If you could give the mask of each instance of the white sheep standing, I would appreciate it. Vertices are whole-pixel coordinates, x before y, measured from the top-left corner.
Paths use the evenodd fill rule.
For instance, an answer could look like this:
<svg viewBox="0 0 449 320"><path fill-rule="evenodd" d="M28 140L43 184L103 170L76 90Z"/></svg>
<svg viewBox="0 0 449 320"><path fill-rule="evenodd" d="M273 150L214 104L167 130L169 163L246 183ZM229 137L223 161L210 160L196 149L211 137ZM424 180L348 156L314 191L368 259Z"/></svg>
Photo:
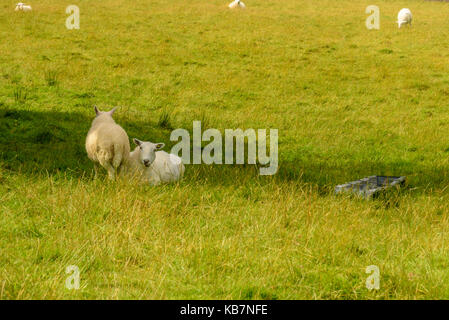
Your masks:
<svg viewBox="0 0 449 320"><path fill-rule="evenodd" d="M23 11L27 12L28 11L32 11L32 7L30 5L26 5L23 3L17 3L16 8L15 6L15 11Z"/></svg>
<svg viewBox="0 0 449 320"><path fill-rule="evenodd" d="M156 185L163 183L175 182L181 180L184 174L185 168L180 157L173 154L169 154L164 151L159 151L166 145L163 143L154 143L146 141L142 141L135 138L133 140L137 147L130 153L128 164L128 169L131 174L138 177L142 182Z"/></svg>
<svg viewBox="0 0 449 320"><path fill-rule="evenodd" d="M98 164L105 168L107 171L110 179L114 179L119 171L125 166L129 158L130 148L129 139L127 134L124 129L115 122L112 116L116 109L116 107L107 112L101 112L95 105L96 116L86 137L86 150L89 158L94 162L96 176L98 171Z"/></svg>
<svg viewBox="0 0 449 320"><path fill-rule="evenodd" d="M409 24L411 27L412 19L412 15L411 11L407 8L404 8L400 10L398 14L398 19L397 24L398 22L398 28L401 28L402 24L403 25Z"/></svg>
<svg viewBox="0 0 449 320"><path fill-rule="evenodd" d="M246 8L245 4L241 1L239 0L235 0L231 3L230 3L228 7L232 9L233 8L239 7L238 6L242 8Z"/></svg>

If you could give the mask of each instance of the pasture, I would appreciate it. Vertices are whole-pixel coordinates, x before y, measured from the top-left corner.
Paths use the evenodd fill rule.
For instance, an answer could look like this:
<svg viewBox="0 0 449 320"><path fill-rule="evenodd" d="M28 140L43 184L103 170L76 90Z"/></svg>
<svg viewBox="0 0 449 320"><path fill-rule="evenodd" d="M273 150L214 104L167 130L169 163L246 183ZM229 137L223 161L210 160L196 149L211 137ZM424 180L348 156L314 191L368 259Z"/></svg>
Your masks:
<svg viewBox="0 0 449 320"><path fill-rule="evenodd" d="M2 1L0 11L0 299L426 299L449 298L449 42L449 3L408 0L349 1L311 0L245 1L247 9L229 10L227 1L174 0L132 1L119 0L66 2L43 0L32 4L33 12L14 12L14 2ZM93 166L85 154L84 141L94 115L93 104L105 109L120 106L113 118L134 138L166 143L166 152L171 149L170 132L178 127L191 131L193 121L200 120L204 128L279 129L279 170L274 176L260 176L254 165L186 165L185 179L179 183L154 187L136 185L127 181L108 182L105 174L94 181ZM332 194L335 185L371 175L407 175L408 187L401 192L370 201ZM65 29L66 7L72 3L80 7L80 30ZM380 7L380 30L367 30L365 7L374 4ZM365 267L376 264L380 271L380 290L367 290ZM80 267L80 290L68 290L65 285L68 265ZM395 16L403 6L413 11L413 26L398 29Z"/></svg>

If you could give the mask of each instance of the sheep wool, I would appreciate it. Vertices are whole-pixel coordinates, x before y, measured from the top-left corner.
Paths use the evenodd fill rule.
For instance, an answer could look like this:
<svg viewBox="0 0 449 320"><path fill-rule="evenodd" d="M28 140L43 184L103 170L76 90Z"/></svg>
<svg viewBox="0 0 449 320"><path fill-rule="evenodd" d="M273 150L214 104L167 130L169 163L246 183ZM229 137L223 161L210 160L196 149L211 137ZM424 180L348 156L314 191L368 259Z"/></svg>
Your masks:
<svg viewBox="0 0 449 320"><path fill-rule="evenodd" d="M23 11L27 12L28 11L32 11L32 7L30 5L26 5L23 3L17 3L16 8L15 6L15 11Z"/></svg>
<svg viewBox="0 0 449 320"><path fill-rule="evenodd" d="M125 166L128 160L130 151L130 147L128 135L122 127L115 123L112 116L116 109L115 108L107 112L102 112L95 106L96 117L93 121L86 138L86 149L89 159L93 161L95 165L95 169L97 173L98 164L107 170L110 179L114 179L121 168Z"/></svg>
<svg viewBox="0 0 449 320"><path fill-rule="evenodd" d="M398 22L398 28L401 28L403 24L404 25L408 24L411 25L412 19L412 15L411 11L407 8L404 8L400 10L398 14L398 19L397 24Z"/></svg>
<svg viewBox="0 0 449 320"><path fill-rule="evenodd" d="M185 169L185 168L181 160L178 156L168 153L164 151L157 151L156 154L156 158L149 170L148 181L149 179L150 184L155 185L162 183L166 183L178 181L182 179Z"/></svg>
<svg viewBox="0 0 449 320"><path fill-rule="evenodd" d="M240 7L242 8L246 8L245 4L243 2L239 0L236 0L234 1L227 6L232 9L235 8Z"/></svg>
<svg viewBox="0 0 449 320"><path fill-rule="evenodd" d="M175 182L181 180L186 170L181 158L173 154L170 154L164 151L157 151L164 147L164 143L153 144L155 143L141 141L137 139L132 139L137 146L130 154L128 163L129 173L142 182L151 184L152 185L158 185L162 183L166 183Z"/></svg>

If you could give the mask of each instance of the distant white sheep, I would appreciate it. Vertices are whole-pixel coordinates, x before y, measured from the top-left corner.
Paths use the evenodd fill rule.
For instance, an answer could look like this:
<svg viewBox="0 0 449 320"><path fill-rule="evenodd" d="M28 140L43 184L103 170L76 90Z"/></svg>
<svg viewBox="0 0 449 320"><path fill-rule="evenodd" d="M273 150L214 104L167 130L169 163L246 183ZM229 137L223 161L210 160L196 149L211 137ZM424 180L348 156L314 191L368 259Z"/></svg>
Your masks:
<svg viewBox="0 0 449 320"><path fill-rule="evenodd" d="M15 11L23 11L27 12L28 11L32 11L32 7L30 5L26 5L23 3L17 3L16 8L15 6Z"/></svg>
<svg viewBox="0 0 449 320"><path fill-rule="evenodd" d="M232 9L233 8L239 7L244 8L246 8L245 4L241 1L239 0L235 0L231 3L230 3L228 7Z"/></svg>
<svg viewBox="0 0 449 320"><path fill-rule="evenodd" d="M152 185L156 185L163 183L175 182L181 180L184 174L185 168L180 157L173 154L169 154L164 151L159 151L165 146L164 143L154 143L141 141L134 138L133 141L137 147L130 153L128 165L129 171L133 176L138 178L141 182L148 183Z"/></svg>
<svg viewBox="0 0 449 320"><path fill-rule="evenodd" d="M116 109L115 108L107 112L102 112L95 106L96 117L93 121L86 138L86 150L89 158L94 162L96 175L97 173L99 164L107 170L110 179L114 179L119 171L125 166L128 160L130 151L130 147L128 135L122 127L115 123L112 116Z"/></svg>
<svg viewBox="0 0 449 320"><path fill-rule="evenodd" d="M412 15L411 11L407 8L404 8L400 10L398 14L398 19L397 24L398 22L398 28L401 28L403 24L404 25L409 24L411 27L412 19Z"/></svg>

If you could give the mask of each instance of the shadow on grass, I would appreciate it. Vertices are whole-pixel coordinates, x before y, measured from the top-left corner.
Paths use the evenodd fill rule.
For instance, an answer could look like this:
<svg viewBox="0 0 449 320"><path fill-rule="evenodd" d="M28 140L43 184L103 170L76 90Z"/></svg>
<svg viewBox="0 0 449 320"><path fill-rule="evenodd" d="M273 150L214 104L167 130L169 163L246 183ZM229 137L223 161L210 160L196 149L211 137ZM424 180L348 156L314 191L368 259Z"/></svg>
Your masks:
<svg viewBox="0 0 449 320"><path fill-rule="evenodd" d="M88 117L81 113L56 111L31 111L12 108L0 108L0 166L8 171L31 175L47 172L52 175L61 175L78 178L84 176L91 179L93 175L93 163L88 159L85 149L85 138L94 116ZM251 165L237 166L218 166L196 165L187 167L186 179L214 185L254 183L254 179L258 176L256 167ZM155 142L162 142L166 144L165 150L169 151L176 142L169 141L171 129L160 126L157 121L153 123L134 121L117 112L114 118L127 132L130 139L134 137ZM131 144L131 150L135 146Z"/></svg>
<svg viewBox="0 0 449 320"><path fill-rule="evenodd" d="M9 108L0 108L0 166L10 171L31 174L42 172L47 172L51 174L64 173L73 176L80 176L92 173L93 166L85 151L85 138L93 118L84 116L80 113L68 112L41 112L21 110ZM167 134L160 129L144 123L125 121L121 119L117 121L126 129L130 136L134 136L162 141L168 141Z"/></svg>
<svg viewBox="0 0 449 320"><path fill-rule="evenodd" d="M292 181L300 180L304 183L316 184L323 193L332 192L336 185L345 183L373 175L394 176L406 176L408 189L430 189L443 188L449 185L449 166L442 164L439 166L435 166L399 160L395 161L377 161L361 160L317 161L313 163L299 159L296 161L281 163L277 177L278 179Z"/></svg>
<svg viewBox="0 0 449 320"><path fill-rule="evenodd" d="M93 165L87 157L84 146L85 138L93 117L87 117L81 113L69 112L39 112L8 108L0 108L0 165L9 171L30 174L45 172L78 177L92 174ZM203 165L187 166L186 178L192 180L213 185L227 185L255 183L263 184L272 182L305 183L315 186L321 194L329 194L335 185L372 175L407 175L409 184L423 188L437 188L446 186L449 181L449 168L443 166L437 167L428 167L418 164L401 161L394 162L343 160L312 162L298 158L288 161L282 160L282 150L280 150L281 156L279 170L275 176L260 176L257 165L215 165L211 166ZM159 126L156 122L148 123L133 121L118 114L115 120L126 129L130 138L134 137L155 142L165 142L167 152L176 142L169 141L170 130Z"/></svg>

